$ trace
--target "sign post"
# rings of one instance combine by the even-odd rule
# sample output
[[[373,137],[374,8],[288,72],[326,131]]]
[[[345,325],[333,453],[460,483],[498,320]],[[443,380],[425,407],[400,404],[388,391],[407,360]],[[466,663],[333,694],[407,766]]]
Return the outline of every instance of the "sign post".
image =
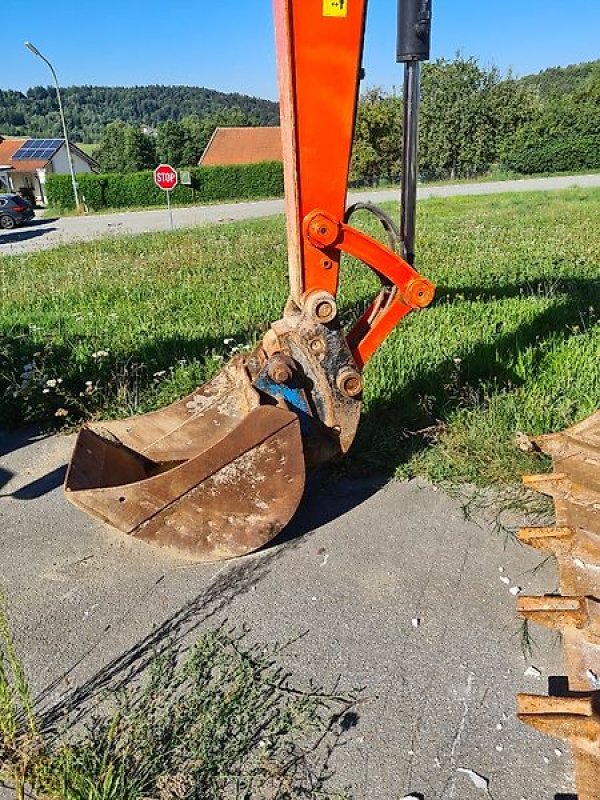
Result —
[[[171,193],[178,183],[178,175],[176,170],[168,164],[160,164],[154,171],[154,182],[158,188],[166,192],[167,196],[167,206],[169,214],[171,229],[174,229],[174,225],[171,201]]]

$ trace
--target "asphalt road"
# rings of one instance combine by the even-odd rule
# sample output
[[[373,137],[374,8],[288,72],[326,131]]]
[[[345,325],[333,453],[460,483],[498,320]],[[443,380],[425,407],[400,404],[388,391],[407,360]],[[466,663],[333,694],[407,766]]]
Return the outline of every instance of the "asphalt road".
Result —
[[[517,691],[545,693],[549,676],[562,674],[561,651],[550,634],[535,630],[536,650],[532,661],[521,653],[512,587],[538,593],[554,589],[556,576],[550,564],[533,573],[540,559],[484,526],[466,520],[459,502],[423,483],[348,482],[311,487],[287,538],[264,552],[238,561],[214,565],[189,565],[105,529],[66,503],[60,488],[73,437],[34,438],[22,433],[0,436],[0,578],[8,593],[16,635],[40,708],[49,723],[68,706],[74,716],[114,689],[161,642],[170,637],[182,643],[224,620],[250,629],[251,638],[264,643],[296,641],[281,656],[301,687],[311,681],[333,688],[339,677],[341,689],[364,688],[355,723],[332,753],[333,785],[352,785],[356,800],[399,800],[409,795],[431,800],[548,800],[573,793],[570,759],[565,747],[520,725],[514,716]],[[489,780],[489,792],[475,786],[471,771]],[[541,673],[526,675],[531,666]]]
[[[166,209],[80,217],[70,217],[55,219],[38,219],[33,225],[10,232],[0,232],[0,255],[10,255],[30,252],[72,242],[85,241],[108,235],[120,235],[167,230],[171,227]],[[419,190],[419,198],[444,197],[562,189],[574,187],[600,187],[600,175],[562,177],[424,187]],[[283,213],[283,200],[272,200],[174,209],[174,219],[176,227],[187,227],[272,216]],[[355,193],[350,196],[351,202],[361,199],[379,203],[398,199],[399,194],[396,189]]]

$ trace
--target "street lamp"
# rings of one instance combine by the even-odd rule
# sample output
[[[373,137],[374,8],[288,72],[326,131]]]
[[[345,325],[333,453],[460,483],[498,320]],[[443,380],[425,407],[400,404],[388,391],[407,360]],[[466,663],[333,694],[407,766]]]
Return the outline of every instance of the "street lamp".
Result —
[[[54,79],[57,94],[58,102],[67,154],[71,176],[76,208],[79,210],[80,206],[79,196],[70,147],[66,124],[61,97],[60,88],[56,72],[51,62],[30,42],[26,40],[25,45],[34,55],[38,57],[46,63],[50,70]]]

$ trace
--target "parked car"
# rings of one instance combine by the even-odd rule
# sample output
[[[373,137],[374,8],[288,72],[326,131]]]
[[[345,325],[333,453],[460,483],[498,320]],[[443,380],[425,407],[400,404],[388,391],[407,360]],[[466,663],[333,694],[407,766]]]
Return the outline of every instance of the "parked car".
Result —
[[[35,217],[32,205],[24,198],[16,194],[2,194],[0,197],[0,229],[5,230],[10,230],[20,225],[25,224]]]

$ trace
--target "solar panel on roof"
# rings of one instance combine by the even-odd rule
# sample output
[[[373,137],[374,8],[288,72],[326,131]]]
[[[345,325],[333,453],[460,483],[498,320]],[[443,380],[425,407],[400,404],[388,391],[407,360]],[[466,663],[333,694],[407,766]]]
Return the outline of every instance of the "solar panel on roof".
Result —
[[[29,139],[16,152],[12,157],[13,160],[50,160],[63,143],[63,139]]]

